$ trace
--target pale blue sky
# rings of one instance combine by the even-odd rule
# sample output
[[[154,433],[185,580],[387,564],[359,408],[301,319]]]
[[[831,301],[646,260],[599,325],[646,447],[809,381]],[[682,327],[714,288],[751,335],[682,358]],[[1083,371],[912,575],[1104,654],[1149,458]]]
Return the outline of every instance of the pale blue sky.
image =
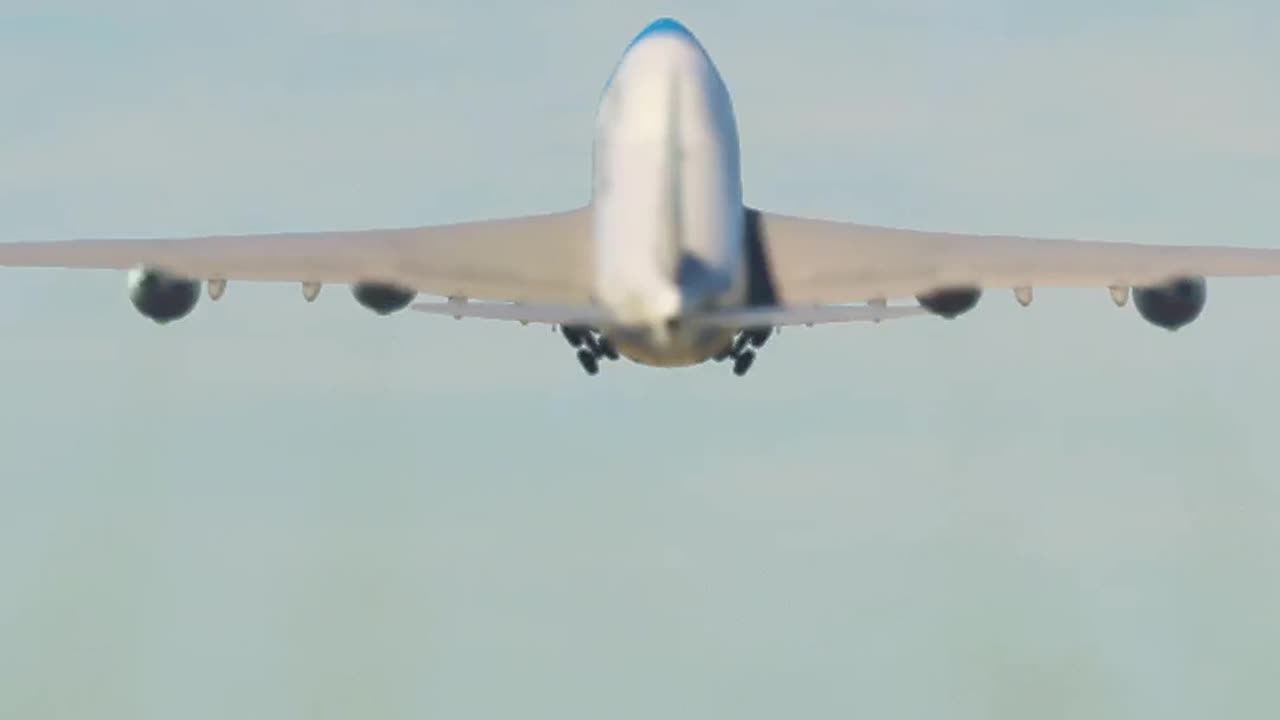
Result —
[[[231,286],[225,299],[166,329],[138,317],[115,273],[0,271],[0,364],[7,379],[0,406],[0,716],[29,718],[628,717],[1274,717],[1280,709],[1280,487],[1276,429],[1277,282],[1214,282],[1202,321],[1176,336],[1155,330],[1099,293],[1043,292],[1029,311],[999,292],[963,321],[788,331],[768,347],[745,383],[718,366],[671,372],[624,365],[586,379],[561,339],[544,330],[406,316],[374,318],[335,286],[307,306],[296,287]],[[0,240],[380,226],[556,209],[585,199],[593,103],[620,50],[653,17],[671,13],[688,23],[714,57],[735,94],[750,202],[773,209],[917,227],[1279,247],[1280,147],[1280,12],[1270,3],[1022,3],[985,1],[602,4],[486,2],[455,11],[408,0],[187,3],[148,1],[0,3]]]

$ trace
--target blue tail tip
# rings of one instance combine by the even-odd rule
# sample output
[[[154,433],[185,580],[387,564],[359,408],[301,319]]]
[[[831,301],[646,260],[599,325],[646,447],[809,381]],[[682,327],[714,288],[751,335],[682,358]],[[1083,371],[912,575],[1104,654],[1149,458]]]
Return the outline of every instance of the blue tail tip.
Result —
[[[692,33],[681,23],[673,18],[669,17],[663,17],[653,21],[643,30],[638,34],[633,42],[635,42],[654,35],[669,34],[673,34],[692,37]]]

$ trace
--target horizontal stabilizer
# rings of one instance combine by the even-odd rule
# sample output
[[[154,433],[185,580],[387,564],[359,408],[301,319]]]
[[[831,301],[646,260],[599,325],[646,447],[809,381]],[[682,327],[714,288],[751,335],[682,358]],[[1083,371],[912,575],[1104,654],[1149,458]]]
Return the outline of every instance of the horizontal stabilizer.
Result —
[[[472,318],[558,325],[583,326],[593,327],[606,324],[608,316],[602,309],[590,306],[580,306],[479,302],[450,302],[418,303],[413,305],[412,309],[421,312],[458,318]]]
[[[747,327],[768,327],[857,322],[873,322],[926,315],[928,311],[918,306],[849,305],[844,306],[786,307],[779,306],[723,309],[692,313],[684,318],[685,323],[736,329]],[[601,307],[581,306],[449,301],[413,304],[412,309],[421,312],[458,318],[472,318],[558,325],[594,327],[606,327],[611,324],[610,315]]]
[[[927,315],[929,311],[919,306],[833,305],[828,306],[796,307],[777,306],[738,308],[711,311],[693,316],[690,320],[694,322],[728,328],[761,327],[773,327],[858,322],[874,322]]]

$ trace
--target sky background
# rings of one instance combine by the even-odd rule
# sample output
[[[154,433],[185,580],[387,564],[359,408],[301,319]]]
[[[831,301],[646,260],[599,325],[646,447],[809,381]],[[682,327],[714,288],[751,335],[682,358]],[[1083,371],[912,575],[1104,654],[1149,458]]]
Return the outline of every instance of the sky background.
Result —
[[[1000,291],[962,320],[789,330],[768,346],[745,382],[718,365],[671,372],[618,363],[588,380],[561,338],[544,329],[403,315],[378,319],[334,286],[308,306],[297,287],[236,285],[182,322],[159,329],[132,310],[119,273],[0,270],[0,716],[28,718],[848,718],[1274,718],[1280,710],[1280,448],[1276,447],[1280,286],[1264,279],[1214,282],[1202,321],[1170,335],[1111,305],[1105,292],[1043,291],[1026,311]],[[0,240],[341,228],[431,223],[564,208],[586,200],[594,102],[622,48],[652,18],[671,13],[687,23],[711,53],[735,94],[749,203],[780,211],[932,229],[1279,247],[1280,11],[1273,3],[928,1],[597,3],[347,1],[0,0]]]

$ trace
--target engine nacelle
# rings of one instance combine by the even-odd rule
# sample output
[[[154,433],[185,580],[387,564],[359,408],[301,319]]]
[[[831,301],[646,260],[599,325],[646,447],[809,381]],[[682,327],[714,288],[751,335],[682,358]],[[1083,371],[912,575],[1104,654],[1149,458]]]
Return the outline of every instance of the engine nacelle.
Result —
[[[415,298],[417,293],[411,290],[391,285],[376,283],[360,283],[352,286],[352,292],[357,301],[366,308],[380,315],[388,315],[406,308]]]
[[[165,324],[185,317],[194,309],[200,297],[201,283],[196,281],[141,267],[130,272],[128,278],[129,293],[132,303],[139,312],[159,324]]]
[[[979,288],[946,288],[924,295],[920,295],[916,298],[920,305],[933,314],[949,319],[953,319],[973,309],[981,297],[983,291]]]
[[[1134,288],[1133,295],[1134,303],[1142,317],[1150,323],[1171,331],[1178,330],[1198,318],[1205,306],[1207,293],[1205,280],[1201,276],[1180,278],[1163,285],[1143,288]]]

